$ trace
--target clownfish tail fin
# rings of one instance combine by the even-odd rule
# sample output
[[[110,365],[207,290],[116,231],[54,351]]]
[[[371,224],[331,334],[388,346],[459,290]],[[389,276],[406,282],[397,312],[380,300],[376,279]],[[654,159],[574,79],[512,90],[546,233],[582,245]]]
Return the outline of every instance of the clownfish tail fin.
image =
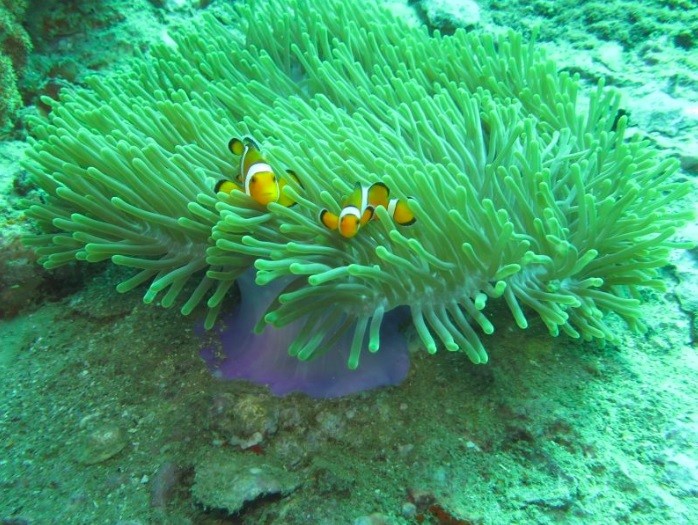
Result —
[[[339,218],[338,216],[326,209],[322,209],[319,214],[319,219],[322,224],[327,228],[331,230],[336,230],[338,226]]]
[[[218,181],[214,187],[214,193],[224,192],[229,194],[235,189],[239,187],[231,181],[227,179],[223,179]]]

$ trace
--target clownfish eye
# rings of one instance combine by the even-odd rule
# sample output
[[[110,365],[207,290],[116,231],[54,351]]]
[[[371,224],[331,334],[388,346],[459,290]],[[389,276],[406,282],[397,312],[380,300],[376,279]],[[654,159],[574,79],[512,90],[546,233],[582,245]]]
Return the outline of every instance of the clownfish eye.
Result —
[[[256,176],[252,176],[250,180],[250,182],[254,184],[254,183],[258,182],[256,180]]]

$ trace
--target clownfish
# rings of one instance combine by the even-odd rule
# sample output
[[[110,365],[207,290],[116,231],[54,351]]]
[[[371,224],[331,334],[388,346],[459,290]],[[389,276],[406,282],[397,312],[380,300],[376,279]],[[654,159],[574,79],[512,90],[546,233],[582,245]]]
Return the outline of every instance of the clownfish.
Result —
[[[383,199],[387,199],[388,193],[388,189],[383,183],[375,183],[369,187],[357,182],[351,194],[342,202],[342,209],[339,215],[333,213],[326,209],[321,210],[319,217],[320,222],[329,229],[334,230],[338,230],[341,235],[346,238],[354,237],[358,232],[360,228],[370,221],[373,216],[375,207],[372,203],[377,203]]]
[[[240,157],[240,169],[238,177],[238,184],[226,179],[219,181],[213,191],[229,193],[236,189],[240,189],[258,203],[265,206],[272,202],[276,202],[287,207],[296,204],[293,200],[283,195],[282,191],[287,182],[279,180],[262,155],[256,143],[251,138],[246,138],[244,142],[237,138],[232,138],[228,144],[228,149],[235,155]],[[287,174],[291,177],[300,185],[300,181],[294,171],[287,170]]]
[[[389,199],[389,188],[384,184],[380,182],[367,186],[357,182],[353,191],[344,201],[339,216],[324,208],[319,215],[320,222],[329,229],[338,230],[341,235],[347,238],[351,238],[357,234],[360,228],[373,219],[378,219],[374,213],[377,206],[383,206],[394,221],[399,225],[408,226],[417,221],[409,205],[408,200],[395,198]]]

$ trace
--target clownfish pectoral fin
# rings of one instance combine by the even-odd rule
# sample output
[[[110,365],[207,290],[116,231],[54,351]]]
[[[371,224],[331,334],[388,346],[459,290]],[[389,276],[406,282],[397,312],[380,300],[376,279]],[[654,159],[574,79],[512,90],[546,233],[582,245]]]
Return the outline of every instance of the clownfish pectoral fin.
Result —
[[[246,147],[244,143],[238,138],[232,138],[228,143],[228,150],[232,153],[237,156],[241,156],[244,152]]]
[[[214,188],[214,193],[222,192],[230,194],[234,190],[240,187],[232,181],[224,179],[217,182]]]
[[[374,208],[382,205],[387,208],[389,201],[389,196],[390,190],[384,183],[380,182],[376,182],[371,185],[368,191],[368,204]]]
[[[402,226],[408,226],[413,224],[416,222],[416,218],[409,205],[410,198],[407,199],[391,199],[388,208],[388,213],[396,223]]]
[[[337,230],[339,222],[339,217],[328,210],[324,209],[320,211],[319,218],[320,222],[327,228],[331,230]]]

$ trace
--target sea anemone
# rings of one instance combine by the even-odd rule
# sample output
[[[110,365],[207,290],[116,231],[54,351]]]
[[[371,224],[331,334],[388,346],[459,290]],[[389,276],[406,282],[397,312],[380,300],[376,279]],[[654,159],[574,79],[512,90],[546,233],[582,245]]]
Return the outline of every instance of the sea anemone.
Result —
[[[384,316],[400,307],[409,307],[411,322],[427,350],[464,351],[475,364],[488,360],[480,335],[492,333],[496,322],[484,314],[488,300],[502,298],[518,326],[526,329],[530,315],[538,314],[553,336],[561,331],[575,338],[615,339],[604,315],[614,311],[632,327],[640,328],[639,289],[664,287],[656,272],[666,263],[673,233],[689,216],[668,206],[686,194],[687,186],[673,181],[678,162],[662,159],[646,141],[626,137],[626,116],[616,120],[620,96],[601,82],[582,98],[578,77],[557,69],[541,50],[512,31],[499,36],[460,30],[448,36],[409,25],[373,3],[336,0],[272,0],[238,4],[224,15],[240,34],[209,14],[201,23],[172,35],[176,45],[157,47],[125,74],[91,80],[89,88],[63,91],[47,119],[33,123],[33,142],[25,166],[47,197],[27,210],[47,233],[27,239],[48,269],[76,260],[94,262],[107,259],[139,271],[116,288],[122,292],[150,282],[144,300],[172,306],[187,289],[181,312],[188,315],[201,302],[209,308],[205,326],[212,327],[224,298],[236,279],[253,267],[257,287],[277,286],[268,305],[255,322],[255,327],[297,325],[292,339],[282,348],[303,361],[318,356],[348,334],[346,363],[356,369],[362,350],[379,351]],[[259,206],[242,192],[214,193],[216,180],[236,177],[237,161],[225,147],[231,137],[253,136],[277,175],[293,169],[301,184],[289,179],[284,192],[298,204]],[[381,181],[395,197],[409,198],[417,221],[413,226],[398,226],[382,206],[354,238],[346,239],[319,223],[318,214],[324,207],[336,213],[356,182],[367,184]]]

